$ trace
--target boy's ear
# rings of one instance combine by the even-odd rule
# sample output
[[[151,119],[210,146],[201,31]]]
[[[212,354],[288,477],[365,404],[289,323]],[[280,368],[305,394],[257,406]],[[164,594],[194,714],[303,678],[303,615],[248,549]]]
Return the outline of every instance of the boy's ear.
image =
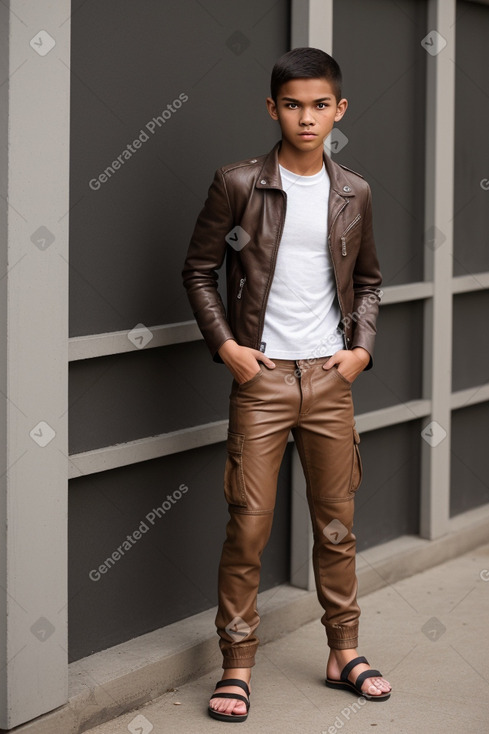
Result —
[[[337,104],[337,108],[334,120],[337,122],[342,119],[345,113],[348,106],[348,102],[346,98],[342,98]]]
[[[267,109],[272,119],[277,120],[278,120],[277,107],[276,103],[275,102],[272,97],[267,97],[266,100]]]

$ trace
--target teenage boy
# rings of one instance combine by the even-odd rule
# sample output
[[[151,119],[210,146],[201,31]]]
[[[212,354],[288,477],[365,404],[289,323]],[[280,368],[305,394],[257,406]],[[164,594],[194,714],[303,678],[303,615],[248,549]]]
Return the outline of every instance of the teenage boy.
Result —
[[[208,706],[212,718],[234,722],[246,720],[249,709],[249,682],[258,642],[259,617],[255,607],[260,575],[260,559],[271,530],[278,473],[290,431],[294,437],[306,478],[308,500],[314,534],[313,561],[318,598],[324,610],[322,618],[330,651],[326,671],[326,686],[350,691],[373,702],[389,698],[391,687],[378,670],[370,670],[366,658],[357,656],[359,607],[356,600],[355,537],[352,531],[355,493],[361,481],[362,469],[350,387],[359,374],[372,366],[381,279],[373,237],[370,188],[361,176],[333,162],[324,152],[323,142],[346,111],[348,101],[341,97],[341,72],[334,58],[315,48],[297,48],[283,55],[273,67],[268,112],[280,125],[282,138],[268,155],[228,165],[217,171],[194,230],[183,272],[184,283],[197,321],[214,360],[224,362],[232,374],[224,489],[230,516],[219,568],[217,627],[224,671]],[[217,290],[217,272],[226,257],[227,312]]]

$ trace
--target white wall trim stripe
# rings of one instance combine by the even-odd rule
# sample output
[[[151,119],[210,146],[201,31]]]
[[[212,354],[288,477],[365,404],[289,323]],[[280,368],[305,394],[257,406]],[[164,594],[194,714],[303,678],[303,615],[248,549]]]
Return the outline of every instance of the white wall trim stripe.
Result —
[[[227,436],[228,420],[221,420],[154,436],[71,455],[69,477],[73,478],[124,466],[225,441]],[[429,414],[430,408],[430,400],[417,400],[360,415],[355,418],[359,432],[365,432],[421,418]]]

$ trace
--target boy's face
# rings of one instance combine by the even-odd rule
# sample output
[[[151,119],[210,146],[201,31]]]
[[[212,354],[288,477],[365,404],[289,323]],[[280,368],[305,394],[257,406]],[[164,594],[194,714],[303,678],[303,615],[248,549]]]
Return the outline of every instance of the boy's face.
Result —
[[[329,81],[321,78],[301,78],[290,80],[281,86],[275,103],[271,97],[267,98],[267,106],[270,116],[280,124],[283,140],[298,152],[310,152],[323,146],[324,139],[329,135],[335,123],[342,119],[348,104],[346,98],[337,102],[333,89]]]

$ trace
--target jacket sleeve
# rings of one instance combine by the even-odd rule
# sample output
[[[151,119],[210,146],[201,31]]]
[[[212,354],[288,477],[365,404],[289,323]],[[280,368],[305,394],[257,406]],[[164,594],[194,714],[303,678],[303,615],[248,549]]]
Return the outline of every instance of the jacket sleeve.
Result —
[[[220,168],[215,174],[205,204],[198,217],[190,242],[182,274],[184,284],[195,318],[207,345],[215,361],[222,362],[217,351],[226,340],[234,337],[226,318],[225,308],[218,290],[218,269],[222,266],[226,253],[227,245],[225,237],[233,227],[234,222],[222,171]]]
[[[373,234],[372,209],[371,191],[369,186],[368,187],[363,222],[362,239],[353,274],[354,301],[352,318],[353,322],[353,330],[351,348],[362,347],[370,353],[370,361],[366,368],[367,370],[371,368],[373,364],[372,358],[376,333],[376,325],[379,309],[379,305],[382,293],[380,287],[382,280]]]

